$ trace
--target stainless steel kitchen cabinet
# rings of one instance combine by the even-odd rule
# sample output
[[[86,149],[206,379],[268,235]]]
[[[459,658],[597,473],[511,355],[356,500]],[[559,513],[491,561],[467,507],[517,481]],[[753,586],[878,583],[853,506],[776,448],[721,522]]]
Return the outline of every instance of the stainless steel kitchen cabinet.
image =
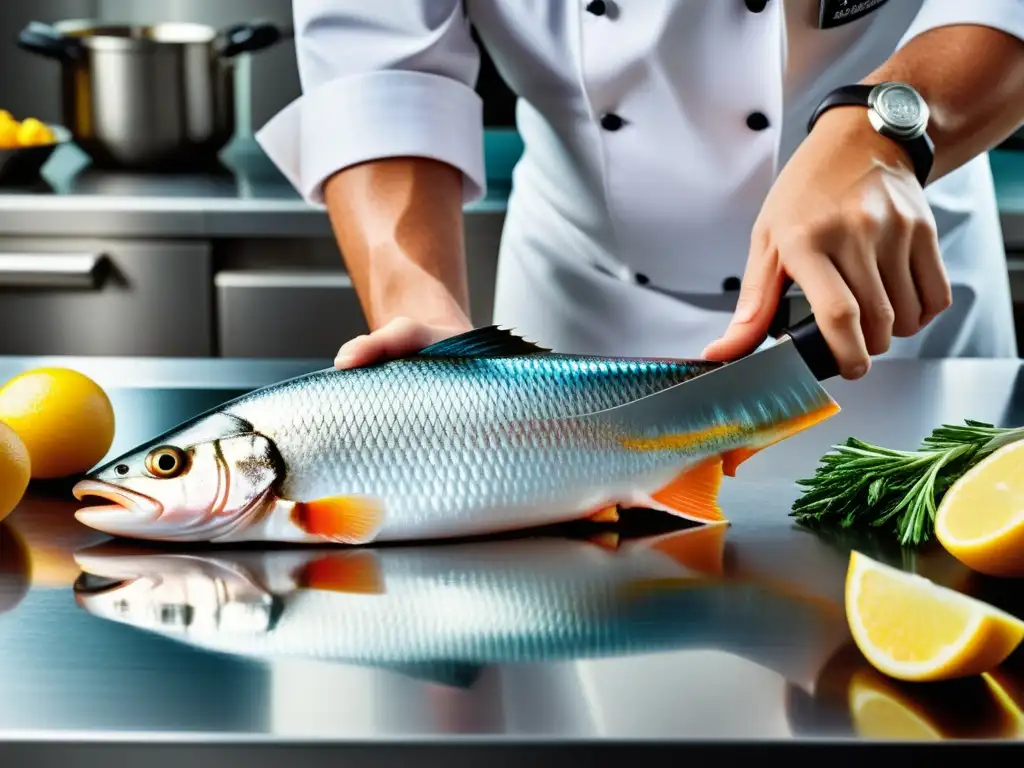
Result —
[[[214,278],[216,289],[218,347],[220,356],[256,358],[331,358],[343,341],[368,331],[354,288],[347,274],[341,270],[314,270],[238,269],[218,271]]]
[[[357,296],[333,238],[300,239],[260,238],[218,243],[215,283],[218,352],[222,357],[265,358],[331,358],[343,342],[368,330]],[[497,263],[504,212],[474,212],[466,217],[464,233],[469,282],[470,308],[474,325],[491,323]]]
[[[0,355],[120,355],[204,357],[213,355],[212,264],[210,243],[202,241],[183,241],[62,238],[0,238]]]

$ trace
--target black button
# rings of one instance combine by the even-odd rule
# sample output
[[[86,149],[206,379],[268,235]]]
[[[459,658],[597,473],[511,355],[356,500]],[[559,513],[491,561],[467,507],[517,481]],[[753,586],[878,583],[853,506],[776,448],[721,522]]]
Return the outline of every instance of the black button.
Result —
[[[770,124],[767,116],[761,112],[754,112],[747,116],[746,123],[749,129],[756,131],[762,131],[768,128]]]
[[[605,130],[612,131],[618,131],[624,124],[624,120],[619,116],[613,113],[607,113],[601,116],[600,123]]]
[[[734,276],[730,276],[723,281],[722,285],[723,291],[730,292],[739,290],[741,286],[741,282],[740,278]]]
[[[636,282],[641,285],[647,285],[650,281],[649,277],[641,273],[636,273],[635,278]]]
[[[768,0],[745,0],[745,3],[748,10],[754,13],[761,13],[766,7]]]
[[[588,3],[585,9],[588,12],[596,16],[602,16],[606,14],[607,10],[607,4],[602,0],[591,0],[593,1]]]

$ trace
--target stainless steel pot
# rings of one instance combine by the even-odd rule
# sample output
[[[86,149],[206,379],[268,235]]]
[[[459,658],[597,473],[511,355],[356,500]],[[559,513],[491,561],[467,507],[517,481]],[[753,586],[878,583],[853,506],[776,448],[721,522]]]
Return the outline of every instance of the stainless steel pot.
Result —
[[[274,24],[259,22],[237,25],[221,31],[201,24],[167,23],[145,26],[113,25],[87,21],[65,21],[53,25],[31,22],[19,33],[18,46],[26,50],[61,62],[63,122],[78,145],[100,166],[142,169],[184,168],[214,163],[220,151],[235,134],[235,55],[270,48],[289,33]]]

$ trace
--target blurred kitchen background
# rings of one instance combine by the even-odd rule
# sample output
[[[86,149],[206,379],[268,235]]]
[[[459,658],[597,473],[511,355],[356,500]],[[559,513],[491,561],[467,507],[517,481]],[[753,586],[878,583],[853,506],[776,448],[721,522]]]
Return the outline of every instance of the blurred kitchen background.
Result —
[[[235,57],[234,136],[214,166],[188,172],[171,173],[99,167],[73,144],[59,147],[33,176],[30,159],[13,160],[0,153],[0,354],[327,358],[344,339],[366,331],[358,301],[343,269],[325,214],[304,204],[253,142],[252,132],[300,94],[288,0],[21,0],[0,5],[0,106],[18,118],[35,117],[48,123],[69,124],[62,97],[62,62],[20,48],[16,39],[30,22],[53,23],[77,19],[133,24],[194,21],[220,29],[258,20],[279,26],[285,36],[267,48]],[[466,232],[474,321],[489,323],[498,246],[510,173],[521,147],[514,130],[514,99],[485,55],[477,88],[484,98],[489,197],[467,210]],[[1018,311],[1018,335],[1024,350],[1024,132],[992,155]],[[119,105],[104,116],[109,131],[123,130],[113,119],[124,114],[125,130],[156,131],[160,122],[154,105],[143,122],[129,78],[114,67],[86,86]]]

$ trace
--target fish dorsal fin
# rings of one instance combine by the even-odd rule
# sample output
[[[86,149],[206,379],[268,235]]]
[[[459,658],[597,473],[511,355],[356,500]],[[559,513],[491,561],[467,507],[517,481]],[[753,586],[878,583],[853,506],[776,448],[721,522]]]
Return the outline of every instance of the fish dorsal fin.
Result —
[[[438,342],[420,351],[417,356],[434,357],[495,357],[514,356],[546,353],[551,351],[497,326],[489,326],[470,331]]]

